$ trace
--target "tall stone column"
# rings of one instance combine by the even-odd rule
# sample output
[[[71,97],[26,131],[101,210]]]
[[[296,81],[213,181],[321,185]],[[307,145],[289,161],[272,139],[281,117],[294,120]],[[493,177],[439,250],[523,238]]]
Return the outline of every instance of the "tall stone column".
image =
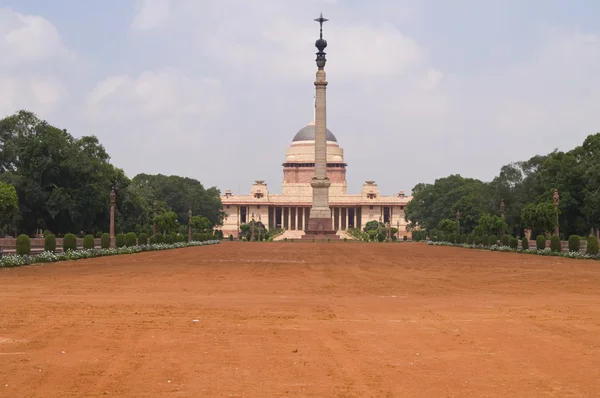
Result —
[[[109,229],[110,237],[111,247],[115,247],[115,211],[116,195],[115,191],[113,186],[113,188],[111,188],[110,199],[110,231]]]
[[[554,190],[553,199],[553,203],[555,208],[556,218],[556,223],[554,233],[555,235],[559,236],[559,226],[558,213],[559,197],[558,190],[556,189]]]
[[[327,175],[326,110],[326,88],[327,84],[325,69],[326,59],[324,50],[327,46],[327,42],[323,38],[322,28],[323,23],[327,21],[322,15],[314,21],[320,22],[320,38],[316,41],[315,45],[319,51],[317,53],[316,63],[318,68],[316,75],[315,85],[316,89],[315,100],[315,172],[310,185],[313,189],[313,195],[312,206],[310,210],[309,227],[307,232],[319,234],[333,234],[331,210],[329,206],[329,188],[331,183]]]

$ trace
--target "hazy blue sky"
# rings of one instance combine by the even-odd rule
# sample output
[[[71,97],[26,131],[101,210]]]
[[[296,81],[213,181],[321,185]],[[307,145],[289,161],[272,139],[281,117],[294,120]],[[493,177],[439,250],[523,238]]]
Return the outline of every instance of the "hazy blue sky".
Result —
[[[247,191],[254,180],[265,179],[273,192],[280,192],[285,151],[295,133],[312,120],[317,23],[311,21],[322,12],[330,20],[323,29],[328,43],[328,125],[344,149],[348,168],[349,191],[358,193],[364,180],[376,180],[384,194],[392,194],[452,173],[490,180],[502,165],[556,149],[567,150],[581,143],[588,134],[599,132],[600,106],[600,2],[589,0],[488,0],[223,0],[213,1],[191,0],[0,0],[0,118],[26,108],[76,136],[96,134],[117,164],[131,177],[140,172],[174,174],[197,178],[207,186]]]

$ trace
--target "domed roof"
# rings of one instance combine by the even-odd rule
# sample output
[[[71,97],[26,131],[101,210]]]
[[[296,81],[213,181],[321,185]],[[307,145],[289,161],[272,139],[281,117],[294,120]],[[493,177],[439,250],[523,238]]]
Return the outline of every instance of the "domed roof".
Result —
[[[314,141],[316,134],[315,128],[315,124],[311,122],[306,126],[299,131],[294,137],[292,141],[294,142],[303,141]],[[328,141],[337,142],[337,140],[333,133],[327,128],[326,139]]]

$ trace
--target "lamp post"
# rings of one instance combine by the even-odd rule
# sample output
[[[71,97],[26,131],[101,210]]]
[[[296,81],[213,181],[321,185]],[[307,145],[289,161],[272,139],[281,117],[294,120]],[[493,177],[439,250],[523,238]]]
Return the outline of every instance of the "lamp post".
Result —
[[[156,221],[157,211],[158,201],[155,199],[153,202],[153,236],[156,237],[157,233],[157,228]]]
[[[110,197],[110,235],[111,247],[114,247],[115,233],[115,212],[116,194],[114,188],[114,187],[111,188]]]
[[[459,210],[457,210],[456,215],[456,219],[458,226],[458,234],[460,237],[460,232],[461,232],[460,228],[460,224],[461,214]]]
[[[555,206],[556,221],[554,234],[558,236],[559,236],[559,225],[558,214],[559,198],[559,194],[557,189],[554,189],[553,200],[554,208]]]
[[[500,203],[500,215],[502,220],[504,221],[505,219],[505,206],[503,198]],[[502,237],[504,234],[504,230],[503,225],[500,231],[500,236]]]
[[[191,207],[190,205],[188,212],[188,242],[191,242],[192,240],[192,225],[191,227],[192,211]]]
[[[387,240],[388,242],[391,241],[391,223],[389,220],[386,225],[387,229]]]

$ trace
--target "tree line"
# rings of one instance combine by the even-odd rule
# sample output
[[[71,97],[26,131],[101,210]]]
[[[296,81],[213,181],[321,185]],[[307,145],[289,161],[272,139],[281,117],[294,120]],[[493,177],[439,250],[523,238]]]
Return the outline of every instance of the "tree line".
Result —
[[[223,222],[219,189],[213,187],[206,189],[198,180],[177,176],[139,174],[131,179],[120,169],[110,163],[110,157],[95,135],[86,135],[76,138],[65,130],[54,126],[25,109],[0,120],[0,234],[15,236],[22,233],[32,235],[38,230],[49,231],[59,236],[72,232],[76,234],[91,234],[98,237],[109,229],[110,205],[110,193],[113,188],[116,194],[115,215],[115,233],[130,232],[152,234],[155,220],[160,233],[167,234],[176,232],[187,233],[188,213],[190,207],[195,218],[195,225],[208,229]],[[154,201],[158,212],[154,217]]]
[[[600,228],[600,132],[588,136],[580,146],[566,152],[556,150],[546,155],[537,155],[525,161],[515,162],[502,167],[499,174],[492,181],[487,182],[454,174],[436,180],[433,184],[419,183],[413,189],[413,197],[404,210],[410,228],[424,230],[431,236],[437,233],[453,233],[470,234],[479,236],[504,233],[522,237],[526,229],[532,229],[532,236],[551,234],[558,223],[561,238],[565,240],[572,235],[586,236]],[[558,209],[553,205],[553,196],[556,189],[559,195]],[[500,207],[504,204],[503,213]]]

